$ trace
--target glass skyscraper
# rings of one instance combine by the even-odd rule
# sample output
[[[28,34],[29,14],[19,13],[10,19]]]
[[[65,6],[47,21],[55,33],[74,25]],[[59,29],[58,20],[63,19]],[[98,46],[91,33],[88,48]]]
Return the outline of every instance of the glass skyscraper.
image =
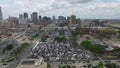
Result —
[[[0,5],[0,20],[2,20],[3,19],[2,14],[2,9]]]

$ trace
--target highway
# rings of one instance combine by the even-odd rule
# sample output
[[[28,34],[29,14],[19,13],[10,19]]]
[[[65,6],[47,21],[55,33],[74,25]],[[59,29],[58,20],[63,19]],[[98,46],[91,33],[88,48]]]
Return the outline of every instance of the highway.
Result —
[[[25,58],[30,50],[35,47],[36,43],[40,42],[38,41],[36,41],[34,42],[21,53],[16,59],[9,63],[7,67],[4,68],[16,68],[16,67],[20,62],[21,60]]]

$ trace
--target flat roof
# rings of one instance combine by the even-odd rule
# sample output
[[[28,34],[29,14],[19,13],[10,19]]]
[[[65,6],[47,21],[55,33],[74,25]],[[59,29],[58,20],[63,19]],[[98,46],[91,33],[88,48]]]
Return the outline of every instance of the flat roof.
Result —
[[[35,61],[33,60],[25,60],[20,64],[25,65],[34,65],[35,63]]]

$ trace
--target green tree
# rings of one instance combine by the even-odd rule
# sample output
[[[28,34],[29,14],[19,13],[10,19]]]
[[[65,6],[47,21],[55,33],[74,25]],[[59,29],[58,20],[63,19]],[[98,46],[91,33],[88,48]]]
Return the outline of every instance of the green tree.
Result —
[[[47,40],[47,37],[41,37],[41,41],[44,42]]]
[[[36,38],[39,37],[40,34],[38,33],[33,36],[32,37],[32,38]]]
[[[7,45],[5,49],[8,50],[12,50],[14,47],[14,45],[10,44],[8,45]]]
[[[51,68],[51,64],[47,64],[47,68]]]
[[[71,68],[71,66],[70,65],[66,65],[66,68]]]
[[[70,40],[74,42],[78,41],[77,40],[77,37],[71,37]]]
[[[6,50],[5,51],[5,47],[2,52],[4,54]]]
[[[92,65],[90,64],[88,64],[88,68],[92,68]]]
[[[66,35],[65,34],[64,30],[59,30],[60,35],[62,36]]]
[[[56,37],[54,40],[58,42],[63,42],[67,40],[64,36],[60,37]]]
[[[27,43],[22,43],[22,46],[26,46],[30,44]]]
[[[112,65],[112,68],[117,68],[116,64],[114,63],[110,64]]]
[[[107,68],[111,68],[111,66],[108,62],[105,66]]]
[[[77,37],[78,33],[76,32],[72,32],[72,36],[75,37]]]
[[[90,40],[90,37],[87,36],[86,39],[89,40]]]
[[[60,65],[58,65],[58,68],[62,68],[62,66]]]
[[[97,67],[99,68],[103,68],[104,67],[103,62],[99,62]]]
[[[117,68],[116,64],[112,63],[108,63],[104,66],[107,68]]]

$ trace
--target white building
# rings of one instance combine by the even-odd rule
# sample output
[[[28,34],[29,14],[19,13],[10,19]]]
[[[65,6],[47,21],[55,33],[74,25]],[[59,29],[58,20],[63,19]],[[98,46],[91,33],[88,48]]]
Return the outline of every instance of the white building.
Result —
[[[22,18],[24,19],[19,19],[18,21],[20,25],[25,25],[30,23],[30,19],[26,18]]]
[[[42,57],[39,59],[26,59],[22,60],[18,66],[15,68],[47,68],[47,62],[44,62],[43,58]]]

